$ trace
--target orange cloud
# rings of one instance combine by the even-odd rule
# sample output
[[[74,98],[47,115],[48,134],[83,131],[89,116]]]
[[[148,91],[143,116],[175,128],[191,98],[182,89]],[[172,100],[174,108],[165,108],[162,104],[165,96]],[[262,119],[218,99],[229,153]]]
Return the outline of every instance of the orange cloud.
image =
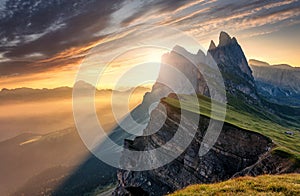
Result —
[[[15,74],[8,76],[2,77],[1,80],[0,88],[16,88],[21,87],[44,88],[51,88],[59,86],[73,86],[77,70],[82,61],[91,49],[98,45],[107,43],[112,42],[125,37],[134,31],[133,29],[110,36],[106,37],[79,47],[74,47],[57,54],[50,58],[39,60],[35,62],[32,62],[31,68],[32,67],[34,71],[31,73],[19,74]]]

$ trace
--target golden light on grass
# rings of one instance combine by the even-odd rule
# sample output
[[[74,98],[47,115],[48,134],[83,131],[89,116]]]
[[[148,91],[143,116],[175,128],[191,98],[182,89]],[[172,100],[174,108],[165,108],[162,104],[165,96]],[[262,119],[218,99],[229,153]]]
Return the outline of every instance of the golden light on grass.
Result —
[[[172,196],[209,195],[270,195],[274,196],[277,195],[300,195],[300,174],[286,174],[284,175],[266,175],[255,177],[242,177],[229,180],[224,182],[212,184],[206,184],[192,185],[182,190],[181,190],[169,195]]]

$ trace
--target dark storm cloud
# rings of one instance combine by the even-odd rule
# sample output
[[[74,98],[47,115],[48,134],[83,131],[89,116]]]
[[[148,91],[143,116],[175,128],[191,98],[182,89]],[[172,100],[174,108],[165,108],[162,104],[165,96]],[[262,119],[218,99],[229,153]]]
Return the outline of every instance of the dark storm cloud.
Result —
[[[93,13],[85,13],[78,16],[72,18],[67,21],[65,26],[57,30],[48,32],[44,35],[37,39],[31,42],[27,43],[23,43],[19,45],[4,55],[9,58],[22,57],[25,55],[31,54],[35,52],[39,52],[49,56],[53,55],[68,48],[73,47],[79,46],[98,39],[93,36],[93,32],[96,32],[106,27],[109,20],[108,16],[103,16],[100,18]]]
[[[93,33],[101,30],[108,26],[110,14],[117,10],[116,1],[80,1],[76,0],[60,1],[48,1],[44,0],[40,3],[36,5],[36,1],[22,1],[12,0],[7,2],[6,7],[7,15],[0,21],[1,38],[5,39],[7,43],[14,40],[19,41],[15,47],[7,52],[5,56],[10,58],[19,57],[36,52],[39,52],[48,55],[52,55],[67,48],[76,46],[95,40]],[[33,41],[25,40],[32,34]],[[36,39],[34,38],[36,34]]]
[[[65,59],[60,59],[46,63],[35,62],[29,61],[21,61],[5,62],[1,63],[0,68],[0,79],[3,78],[14,76],[18,76],[24,74],[40,73],[43,72],[52,70],[56,68],[60,68],[73,64],[77,64],[81,62],[82,58],[78,57],[73,57],[75,58]]]
[[[14,63],[9,62],[5,62],[1,63],[0,68],[0,78],[4,76],[11,76],[16,75],[20,72],[24,72],[23,67],[25,65],[30,63],[31,62],[23,61],[18,61],[20,62],[15,61]]]
[[[37,53],[49,59],[54,55],[70,48],[82,46],[99,38],[94,36],[94,33],[98,32],[109,26],[110,16],[114,11],[118,9],[120,5],[120,1],[75,0],[67,0],[63,1],[59,0],[53,1],[44,0],[40,1],[26,0],[11,0],[6,2],[4,10],[1,10],[0,21],[0,51],[4,52],[2,56],[11,60],[0,64],[0,74],[10,74],[14,72],[23,73],[39,70],[32,62],[26,62],[27,57]]]

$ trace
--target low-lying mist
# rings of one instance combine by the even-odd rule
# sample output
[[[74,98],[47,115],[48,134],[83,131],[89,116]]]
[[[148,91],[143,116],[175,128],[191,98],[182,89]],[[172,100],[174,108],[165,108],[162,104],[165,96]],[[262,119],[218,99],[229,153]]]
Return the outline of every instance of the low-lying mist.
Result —
[[[71,175],[75,168],[84,162],[90,154],[82,142],[76,130],[73,117],[71,89],[64,89],[68,92],[60,93],[46,91],[50,96],[42,96],[38,93],[31,93],[26,90],[26,97],[21,93],[10,92],[8,96],[1,94],[2,101],[0,109],[0,155],[1,159],[0,166],[1,170],[0,181],[0,195],[6,195],[14,193],[19,194],[26,193],[30,195],[34,194],[41,189],[53,189],[61,184],[68,175]],[[99,121],[107,133],[117,125],[111,108],[112,102],[112,90],[103,90],[96,93],[95,105]],[[118,92],[114,92],[114,106],[117,109],[125,104],[131,110],[141,103],[143,96],[148,89],[141,88],[130,94],[130,91]],[[11,95],[17,94],[15,98]],[[90,116],[87,116],[87,123]],[[128,99],[128,103],[123,101]],[[51,181],[53,183],[47,184]],[[64,176],[63,178],[58,176]]]
[[[71,96],[65,97],[58,97],[50,99],[43,98],[38,100],[36,99],[23,101],[19,99],[14,101],[10,101],[7,103],[1,104],[0,111],[0,141],[8,139],[23,133],[31,133],[44,134],[63,129],[74,126],[74,123],[72,107],[72,100]],[[115,126],[115,122],[111,107],[112,97],[112,91],[106,90],[108,91],[101,91],[96,95],[95,104],[99,121],[100,121],[106,131],[110,130]],[[114,93],[114,100],[119,100],[118,97],[122,100],[129,98],[128,105],[129,109],[132,109],[138,105],[142,100],[144,93],[149,89],[141,89],[133,92],[131,96],[128,91]],[[113,106],[118,109],[119,105],[123,105],[128,103],[119,103],[115,101]]]

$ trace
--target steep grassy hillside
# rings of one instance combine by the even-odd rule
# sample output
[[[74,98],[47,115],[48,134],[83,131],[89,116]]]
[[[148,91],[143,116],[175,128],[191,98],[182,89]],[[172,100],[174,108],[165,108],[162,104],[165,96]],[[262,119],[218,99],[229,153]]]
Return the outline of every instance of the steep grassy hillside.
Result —
[[[287,175],[266,175],[255,177],[243,177],[234,179],[219,183],[213,184],[208,184],[194,185],[190,186],[184,189],[171,194],[171,196],[200,195],[248,195],[300,195],[300,174],[289,174]]]
[[[299,123],[297,126],[297,122],[296,117],[290,121],[289,121],[271,113],[266,111],[262,111],[261,109],[239,101],[235,99],[235,104],[227,105],[226,117],[225,122],[235,125],[241,128],[260,133],[272,139],[277,146],[272,152],[277,153],[283,156],[289,156],[294,161],[300,163],[300,140]],[[199,112],[197,109],[194,101],[192,101],[193,97],[186,95],[180,95],[184,98],[181,105],[177,99],[169,97],[163,99],[163,101],[175,107],[184,109],[193,112]],[[205,116],[211,117],[211,100],[207,97],[200,95],[199,96],[200,113]],[[216,106],[217,114],[221,109],[221,104],[216,102],[217,108]],[[293,133],[293,135],[288,135],[284,133],[288,131]],[[214,117],[218,120],[218,116]]]

